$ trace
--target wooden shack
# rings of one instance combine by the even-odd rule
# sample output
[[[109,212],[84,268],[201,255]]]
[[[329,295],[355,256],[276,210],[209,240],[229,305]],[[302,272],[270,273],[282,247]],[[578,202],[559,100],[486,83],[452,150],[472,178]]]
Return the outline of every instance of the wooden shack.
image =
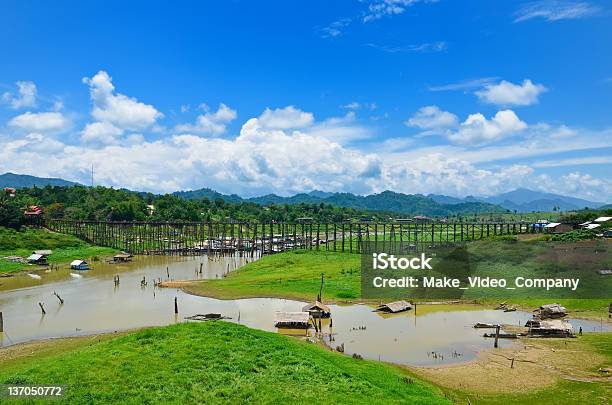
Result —
[[[47,263],[47,256],[35,253],[34,253],[27,258],[27,262],[31,264],[42,265],[46,265]]]
[[[305,329],[309,328],[309,324],[310,314],[307,312],[276,312],[274,322],[275,327],[280,328]]]
[[[73,260],[70,264],[70,268],[76,270],[89,270],[89,266],[87,262],[84,260]]]
[[[572,336],[573,327],[568,321],[559,319],[551,320],[541,320],[536,319],[527,321],[525,326],[529,328],[528,336],[533,337],[567,337]]]
[[[543,319],[556,318],[561,318],[566,316],[567,312],[566,308],[556,303],[548,304],[540,306],[535,312],[539,312],[539,318]]]
[[[379,311],[392,313],[396,313],[406,311],[412,309],[412,304],[406,301],[402,300],[398,301],[397,301],[380,305],[376,310]]]
[[[331,309],[327,306],[316,300],[315,302],[307,305],[302,308],[302,312],[307,312],[314,318],[329,318],[331,315]]]
[[[133,256],[131,254],[123,252],[114,256],[113,257],[113,261],[116,263],[128,262],[132,260]]]

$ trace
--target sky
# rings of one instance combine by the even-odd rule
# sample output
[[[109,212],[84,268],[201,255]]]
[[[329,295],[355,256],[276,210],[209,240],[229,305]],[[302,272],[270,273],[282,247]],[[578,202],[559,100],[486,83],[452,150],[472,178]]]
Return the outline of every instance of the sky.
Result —
[[[130,1],[79,2],[5,1],[0,8],[0,171],[66,179],[89,184],[93,165],[95,184],[161,193],[207,187],[225,193],[253,196],[271,193],[286,195],[315,190],[368,194],[389,190],[406,193],[489,196],[522,187],[612,203],[612,4],[607,1],[544,0],[540,1],[441,0],[235,1]]]

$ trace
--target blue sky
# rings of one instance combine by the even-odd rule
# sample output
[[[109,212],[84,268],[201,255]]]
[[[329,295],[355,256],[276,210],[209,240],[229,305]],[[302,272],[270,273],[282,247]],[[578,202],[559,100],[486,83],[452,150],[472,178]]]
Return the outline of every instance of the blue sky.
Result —
[[[612,51],[612,17],[610,4],[602,1],[486,1],[364,0],[360,1],[259,2],[100,2],[5,2],[0,13],[0,49],[4,62],[0,66],[0,170],[59,177],[86,182],[93,163],[98,184],[159,192],[205,187],[248,196],[272,192],[283,195],[315,189],[368,193],[391,189],[399,192],[490,195],[521,186],[612,202]]]

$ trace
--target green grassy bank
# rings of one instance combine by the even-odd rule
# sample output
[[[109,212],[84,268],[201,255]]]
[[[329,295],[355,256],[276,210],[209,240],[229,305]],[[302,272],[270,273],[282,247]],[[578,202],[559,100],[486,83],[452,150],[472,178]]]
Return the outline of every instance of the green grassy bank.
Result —
[[[4,227],[0,227],[0,273],[4,273],[18,271],[25,269],[32,269],[33,267],[26,264],[12,262],[3,258],[7,256],[20,256],[26,258],[35,250],[44,250],[49,249],[53,251],[52,255],[49,258],[49,263],[57,264],[66,263],[76,259],[82,258],[84,259],[111,254],[117,250],[105,247],[93,246],[73,236],[51,232],[45,229],[31,228],[25,228],[20,231]]]
[[[272,333],[254,330],[239,325],[223,322],[187,323],[164,327],[147,329],[114,339],[71,349],[61,354],[54,353],[31,357],[21,362],[0,361],[0,384],[62,384],[67,386],[64,403],[287,403],[400,403],[433,404],[449,403],[436,388],[410,376],[398,368],[380,363],[355,359],[327,351],[315,345]]]
[[[265,257],[250,263],[218,280],[204,280],[191,283],[185,287],[186,291],[193,294],[223,299],[231,299],[253,297],[274,297],[310,301],[316,298],[319,291],[321,274],[324,275],[323,299],[327,302],[352,301],[361,300],[360,255],[356,254],[306,250],[285,252]],[[521,309],[530,311],[541,305],[553,302],[557,302],[567,307],[574,316],[593,319],[607,318],[609,299],[582,299],[566,298],[562,299],[544,298],[533,298],[516,294],[512,299],[505,295],[486,297],[481,294],[468,297],[470,301],[493,307],[503,301],[516,305]],[[400,297],[409,300],[415,297]]]
[[[233,272],[223,279],[217,280],[208,280],[193,283],[186,288],[190,293],[206,296],[227,299],[253,297],[270,297],[287,298],[305,301],[312,300],[316,298],[320,288],[321,274],[324,275],[323,297],[325,301],[352,300],[359,298],[360,294],[360,256],[356,254],[317,251],[297,250],[264,257]]]

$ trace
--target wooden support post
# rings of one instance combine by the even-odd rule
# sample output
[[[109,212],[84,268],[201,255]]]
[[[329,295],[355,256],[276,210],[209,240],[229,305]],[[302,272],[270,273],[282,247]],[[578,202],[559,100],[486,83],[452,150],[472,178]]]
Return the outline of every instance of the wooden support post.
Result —
[[[174,310],[175,314],[176,314],[180,313],[178,311],[178,304],[177,297],[175,297],[174,300]]]
[[[500,330],[500,325],[496,325],[496,331],[495,335],[494,348],[498,348],[498,342]]]
[[[42,302],[39,302],[38,304],[41,310],[43,316],[44,314],[45,316],[46,312],[44,308],[44,306]]]
[[[513,368],[514,360],[516,359],[512,358],[511,360],[511,364],[510,368]]]
[[[56,296],[62,305],[64,304],[64,300],[60,297],[58,293],[54,291],[53,295]]]
[[[0,333],[3,333],[3,314],[0,310]]]

